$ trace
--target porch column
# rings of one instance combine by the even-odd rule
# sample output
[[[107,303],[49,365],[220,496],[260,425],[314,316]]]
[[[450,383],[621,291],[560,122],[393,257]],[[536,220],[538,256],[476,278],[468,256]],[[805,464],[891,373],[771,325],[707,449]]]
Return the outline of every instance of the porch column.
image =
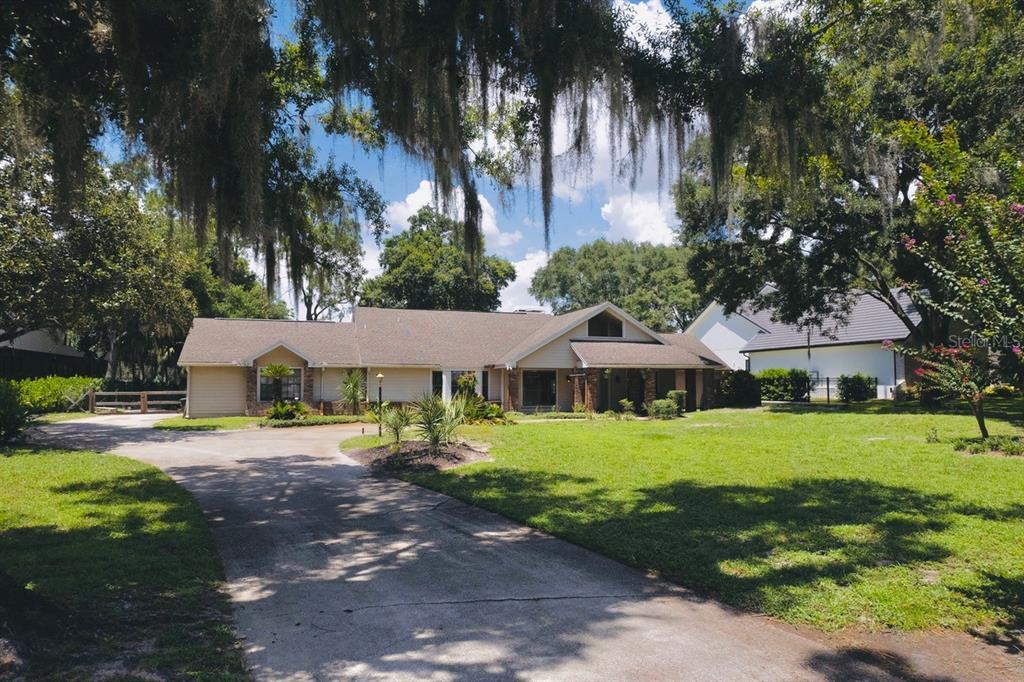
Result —
[[[585,399],[586,391],[583,371],[576,369],[572,378],[573,386],[573,406],[580,404],[585,404]]]
[[[443,400],[447,401],[451,400],[453,394],[453,390],[451,378],[451,371],[447,369],[442,369],[442,392],[441,396]]]
[[[585,393],[584,402],[588,411],[597,411],[599,395],[599,382],[601,369],[588,367],[585,371]]]
[[[507,403],[509,411],[517,411],[519,408],[519,391],[521,371],[518,367],[511,370],[507,370],[508,381],[507,382]]]
[[[246,375],[246,416],[258,416],[257,398],[258,380],[258,369],[255,365],[244,368]]]
[[[644,370],[643,369],[644,379],[644,404],[649,405],[657,398],[656,382],[657,374],[655,370],[649,368]]]
[[[303,383],[302,390],[302,401],[312,408],[315,406],[314,397],[314,370],[310,368],[308,362],[304,362],[302,370],[302,379]]]

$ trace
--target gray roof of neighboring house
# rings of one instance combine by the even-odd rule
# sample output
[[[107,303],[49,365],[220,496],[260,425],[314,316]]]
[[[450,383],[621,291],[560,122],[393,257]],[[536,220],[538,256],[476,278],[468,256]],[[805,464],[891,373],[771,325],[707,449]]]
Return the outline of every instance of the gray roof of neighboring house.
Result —
[[[46,330],[34,330],[16,337],[11,341],[0,342],[0,347],[7,347],[18,350],[80,358],[85,356],[84,352],[68,346],[53,332]]]
[[[828,321],[821,327],[811,327],[809,337],[807,328],[772,321],[770,311],[750,311],[742,308],[738,313],[763,329],[742,348],[741,352],[753,352],[813,346],[842,345],[877,342],[888,339],[897,340],[905,339],[911,332],[897,315],[884,303],[868,294],[860,294],[855,299],[847,319],[842,324],[835,320]],[[921,315],[914,303],[905,292],[896,293],[905,312],[917,325],[921,320]]]
[[[537,347],[557,338],[608,306],[604,304],[558,316],[542,313],[498,313],[393,309],[357,307],[352,322],[309,322],[305,321],[196,318],[178,360],[181,365],[223,364],[248,365],[257,357],[279,346],[283,346],[302,356],[314,366],[401,366],[473,368],[514,363]],[[721,361],[694,336],[683,334],[657,335],[665,343],[593,342],[584,345],[620,346],[640,363],[648,357],[657,365],[668,357],[679,366],[709,366]]]

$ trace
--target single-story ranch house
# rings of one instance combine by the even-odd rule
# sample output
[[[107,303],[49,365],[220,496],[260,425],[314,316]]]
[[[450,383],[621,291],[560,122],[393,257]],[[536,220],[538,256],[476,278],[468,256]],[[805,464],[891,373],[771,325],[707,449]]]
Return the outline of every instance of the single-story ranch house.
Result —
[[[293,368],[293,379],[284,381],[284,397],[304,401],[318,411],[331,412],[339,410],[339,385],[350,367],[366,371],[369,399],[376,399],[379,373],[384,400],[407,403],[431,392],[449,398],[460,374],[475,372],[478,393],[510,410],[569,410],[578,402],[597,412],[617,408],[619,399],[630,398],[637,407],[678,388],[687,390],[688,410],[711,405],[716,370],[726,369],[722,361],[692,334],[657,334],[609,302],[562,315],[528,312],[499,313],[356,308],[351,322],[338,322],[195,318],[178,362],[188,370],[186,417],[262,414],[270,405],[272,384],[261,376],[260,368],[269,364],[285,364]]]
[[[908,375],[907,358],[894,349],[883,347],[883,341],[903,342],[912,332],[886,304],[867,294],[856,295],[846,320],[827,319],[821,326],[802,328],[776,321],[772,310],[756,310],[748,304],[732,314],[717,302],[710,303],[685,330],[699,339],[732,369],[746,369],[754,373],[770,368],[805,369],[816,379],[813,395],[824,398],[826,377],[834,382],[840,375],[862,373],[877,379],[877,398],[891,398],[899,385],[905,382]],[[919,324],[922,316],[907,294],[898,293],[908,318]]]

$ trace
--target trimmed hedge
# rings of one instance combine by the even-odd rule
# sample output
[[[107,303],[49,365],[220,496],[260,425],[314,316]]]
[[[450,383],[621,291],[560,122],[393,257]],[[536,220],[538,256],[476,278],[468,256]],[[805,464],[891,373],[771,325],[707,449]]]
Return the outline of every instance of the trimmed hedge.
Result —
[[[678,389],[676,390],[669,390],[667,393],[667,398],[673,401],[675,405],[676,416],[682,416],[686,410],[686,402],[687,390]]]
[[[761,400],[784,401],[808,401],[810,392],[810,376],[807,371],[800,369],[769,368],[757,373],[756,378],[760,386]]]
[[[349,424],[363,422],[369,422],[369,417],[357,415],[312,415],[290,420],[274,419],[265,419],[262,423],[263,426],[274,428],[281,428],[313,426],[336,424]]]
[[[648,416],[654,419],[674,419],[677,415],[677,405],[674,400],[665,398],[652,401],[647,407]]]
[[[875,378],[862,373],[858,373],[850,375],[840,375],[837,386],[839,398],[842,402],[862,402],[876,397],[876,385]]]
[[[757,379],[749,372],[745,370],[737,370],[723,373],[718,389],[718,401],[721,406],[730,407],[748,407],[760,405],[761,401],[760,389]]]
[[[78,376],[67,377],[49,376],[43,378],[27,379],[16,382],[23,404],[33,413],[57,412],[67,410],[74,401],[78,399],[91,388],[100,389],[103,380],[97,378]]]
[[[32,418],[26,405],[20,397],[19,388],[16,382],[0,379],[0,444],[11,442],[21,437],[23,433],[31,424]]]

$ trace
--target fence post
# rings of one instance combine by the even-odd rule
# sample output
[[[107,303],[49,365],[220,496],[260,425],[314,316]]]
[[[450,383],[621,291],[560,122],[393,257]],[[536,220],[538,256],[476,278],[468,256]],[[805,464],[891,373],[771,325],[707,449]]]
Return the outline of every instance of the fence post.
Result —
[[[830,377],[826,377],[826,404],[830,406]]]
[[[140,413],[145,415],[148,411],[148,394],[145,392],[140,392]]]
[[[88,411],[91,413],[95,413],[96,409],[96,403],[95,388],[90,388],[88,392]]]

